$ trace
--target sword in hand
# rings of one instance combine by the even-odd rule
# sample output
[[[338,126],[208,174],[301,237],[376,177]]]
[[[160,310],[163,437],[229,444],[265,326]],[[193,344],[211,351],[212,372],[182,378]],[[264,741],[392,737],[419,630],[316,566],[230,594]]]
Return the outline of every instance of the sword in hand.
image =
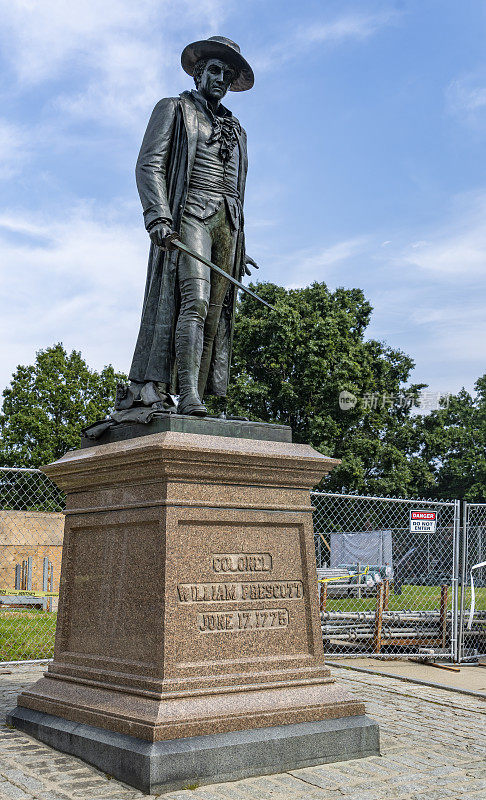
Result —
[[[231,283],[241,290],[260,302],[274,312],[276,309],[269,303],[222,269],[208,259],[192,250],[179,239],[176,231],[164,238],[164,248],[170,250],[175,248],[197,260],[205,265],[215,272],[225,278]]]

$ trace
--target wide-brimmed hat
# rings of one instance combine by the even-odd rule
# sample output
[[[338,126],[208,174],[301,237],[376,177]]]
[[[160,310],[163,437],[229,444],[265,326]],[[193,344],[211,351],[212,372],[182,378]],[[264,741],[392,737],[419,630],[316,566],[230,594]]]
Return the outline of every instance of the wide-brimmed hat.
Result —
[[[214,36],[204,40],[193,42],[185,47],[181,56],[181,64],[186,73],[193,76],[195,63],[203,58],[217,58],[237,68],[237,75],[230,87],[230,91],[243,91],[252,88],[254,81],[253,71],[247,61],[242,57],[239,46],[228,38],[220,36]]]

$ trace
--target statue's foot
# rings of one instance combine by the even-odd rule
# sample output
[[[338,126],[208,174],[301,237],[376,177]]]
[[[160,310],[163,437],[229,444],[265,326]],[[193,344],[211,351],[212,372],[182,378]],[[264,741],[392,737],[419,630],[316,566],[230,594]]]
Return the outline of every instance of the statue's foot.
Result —
[[[120,411],[142,406],[155,408],[157,410],[161,410],[171,412],[175,412],[175,402],[167,390],[166,384],[149,381],[143,383],[139,382],[131,381],[128,387],[120,383],[117,387],[115,406],[115,410]]]
[[[133,404],[133,397],[129,390],[129,387],[123,384],[118,384],[116,390],[115,404],[114,406],[115,410],[124,410],[130,408]]]
[[[152,381],[147,381],[142,387],[140,391],[140,400],[144,406],[152,407],[157,410],[171,411],[175,411],[175,402],[167,390],[166,384]]]
[[[137,384],[132,381],[129,386],[122,384],[117,384],[115,403],[114,407],[116,411],[126,410],[132,408],[136,402],[140,400],[140,392],[141,384]]]
[[[161,401],[156,403],[152,404],[151,408],[155,411],[169,414],[173,414],[177,413],[177,408],[174,403],[170,404],[165,402]]]
[[[140,394],[140,398],[144,406],[151,406],[155,403],[162,401],[163,397],[159,394],[153,381],[149,381],[143,384]]]
[[[177,411],[178,414],[199,416],[204,416],[208,415],[208,411],[204,404],[201,401],[197,394],[192,392],[180,396]]]

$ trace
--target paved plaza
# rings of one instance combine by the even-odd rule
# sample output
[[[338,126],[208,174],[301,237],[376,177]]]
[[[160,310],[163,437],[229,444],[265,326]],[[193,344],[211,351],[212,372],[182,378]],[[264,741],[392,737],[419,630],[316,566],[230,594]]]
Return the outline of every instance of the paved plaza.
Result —
[[[303,769],[282,774],[171,792],[162,797],[167,800],[380,800],[387,798],[395,800],[486,799],[486,746],[485,703],[482,699],[439,688],[415,685],[382,675],[371,675],[333,667],[333,674],[341,684],[367,701],[367,713],[380,723],[382,756]],[[73,757],[61,754],[5,725],[5,711],[16,706],[16,694],[39,678],[45,666],[0,667],[0,800],[115,800],[133,800],[147,796],[122,784]]]

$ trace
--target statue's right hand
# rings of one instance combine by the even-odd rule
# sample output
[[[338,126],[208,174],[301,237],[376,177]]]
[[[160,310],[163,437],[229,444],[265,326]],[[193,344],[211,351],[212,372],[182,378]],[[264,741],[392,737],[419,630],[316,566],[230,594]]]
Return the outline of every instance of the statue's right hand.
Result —
[[[164,240],[173,232],[170,226],[166,222],[161,222],[153,227],[150,231],[149,235],[151,240],[153,244],[161,248],[164,248]]]

